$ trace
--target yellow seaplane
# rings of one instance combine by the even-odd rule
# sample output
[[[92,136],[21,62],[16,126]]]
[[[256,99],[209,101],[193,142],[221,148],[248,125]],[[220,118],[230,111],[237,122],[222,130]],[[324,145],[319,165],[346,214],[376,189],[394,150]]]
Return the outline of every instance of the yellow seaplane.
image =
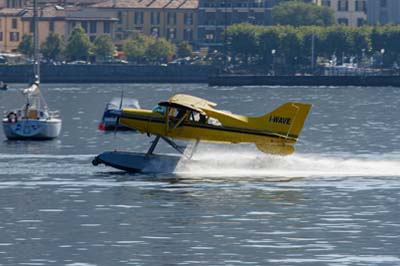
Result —
[[[158,166],[161,172],[173,170],[181,157],[191,158],[199,142],[230,143],[254,143],[259,150],[265,153],[279,155],[289,155],[295,151],[294,145],[297,141],[312,104],[296,102],[287,102],[268,114],[258,117],[251,117],[229,113],[215,108],[217,104],[201,98],[184,94],[178,94],[173,96],[167,101],[160,102],[153,110],[135,109],[124,109],[111,111],[118,119],[118,123],[142,133],[156,136],[147,153],[120,152],[116,151],[103,153],[95,157],[92,162],[94,166],[102,163],[109,166],[131,172],[154,172],[154,166]],[[181,154],[180,156],[162,155],[153,154],[160,139],[165,141]],[[175,139],[195,141],[191,153],[186,155],[185,149],[174,143]]]

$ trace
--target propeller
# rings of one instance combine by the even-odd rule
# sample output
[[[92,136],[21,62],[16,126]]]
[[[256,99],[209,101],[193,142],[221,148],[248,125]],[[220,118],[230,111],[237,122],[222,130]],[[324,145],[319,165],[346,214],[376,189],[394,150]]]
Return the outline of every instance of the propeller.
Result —
[[[119,111],[115,113],[116,117],[117,115],[116,122],[114,130],[114,137],[116,136],[117,132],[119,126],[120,116],[122,113],[123,100],[124,96],[124,92],[122,89],[121,93],[121,97],[119,106],[118,110]]]

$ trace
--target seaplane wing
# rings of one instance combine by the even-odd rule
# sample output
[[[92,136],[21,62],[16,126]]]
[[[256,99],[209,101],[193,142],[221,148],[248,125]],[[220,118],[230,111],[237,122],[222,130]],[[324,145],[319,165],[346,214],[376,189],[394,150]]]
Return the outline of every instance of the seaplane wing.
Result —
[[[178,94],[173,96],[167,101],[160,102],[153,110],[135,109],[123,109],[114,113],[119,117],[119,122],[123,125],[137,130],[142,133],[151,134],[165,138],[189,140],[223,143],[254,143],[259,150],[266,153],[284,155],[292,154],[295,150],[293,145],[296,143],[310,109],[311,105],[306,103],[294,102],[289,102],[284,104],[271,112],[259,117],[250,117],[234,114],[213,108],[217,105],[207,100],[189,95],[182,94]]]

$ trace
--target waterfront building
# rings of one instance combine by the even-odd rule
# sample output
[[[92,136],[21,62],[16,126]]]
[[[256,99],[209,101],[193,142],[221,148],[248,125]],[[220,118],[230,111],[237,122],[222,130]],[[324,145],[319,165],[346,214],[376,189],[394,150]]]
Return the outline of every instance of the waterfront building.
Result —
[[[53,32],[60,35],[61,37],[65,37],[65,9],[61,7],[57,6],[45,6],[47,7],[40,8],[38,14],[38,35],[39,45],[45,41],[50,32]],[[24,13],[22,14],[21,19],[23,27],[23,34],[28,34],[33,35],[34,31],[33,14],[33,10],[30,6],[30,8],[26,8]]]
[[[368,24],[377,24],[381,25],[392,24],[400,24],[400,0],[367,0],[367,8]]]
[[[367,18],[367,0],[315,0],[316,5],[331,7],[333,10],[338,23],[351,26],[361,26],[366,24]],[[379,1],[377,0],[371,0],[374,1]]]
[[[15,51],[22,38],[24,31],[24,26],[22,22],[22,16],[26,11],[25,9],[9,8],[4,8],[0,10],[0,52],[8,52]]]
[[[260,25],[272,25],[271,9],[277,4],[277,0],[199,0],[198,17],[198,30],[199,46],[222,46],[226,42],[224,32],[227,26],[239,23],[248,23]]]
[[[94,41],[95,38],[104,35],[109,35],[114,41],[115,37],[115,33],[117,25],[118,19],[106,12],[96,12],[96,10],[90,9],[78,9],[74,10],[70,10],[66,12],[65,23],[66,21],[65,34],[65,41],[67,41],[74,28],[79,25],[84,29],[90,40],[90,41]]]
[[[40,9],[39,14],[39,35],[38,33],[39,44],[43,43],[51,32],[53,32],[61,36],[66,43],[74,27],[80,25],[85,30],[91,41],[101,35],[109,35],[113,40],[115,37],[115,31],[117,24],[117,19],[105,13],[97,13],[90,9],[83,9],[76,7],[63,7],[55,5],[53,6],[46,6]],[[5,8],[0,10],[0,50],[3,52],[15,52],[24,34],[28,34],[32,35],[34,30],[33,19],[33,8],[17,9],[13,9]]]
[[[0,0],[0,8],[24,8],[26,5],[27,0]]]
[[[187,41],[193,43],[197,41],[197,16],[198,0],[177,0],[173,1],[167,0],[159,0],[155,1],[147,0],[110,0],[90,6],[99,12],[106,12],[112,15],[118,19],[116,34],[116,40],[119,41],[129,38],[135,33],[141,33],[156,37],[163,37],[173,42]]]

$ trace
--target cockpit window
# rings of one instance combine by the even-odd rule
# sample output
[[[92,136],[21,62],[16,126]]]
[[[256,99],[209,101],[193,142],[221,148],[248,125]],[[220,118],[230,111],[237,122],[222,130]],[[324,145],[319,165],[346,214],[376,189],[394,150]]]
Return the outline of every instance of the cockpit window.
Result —
[[[164,106],[156,105],[158,106],[154,107],[152,111],[157,113],[164,114],[165,114],[166,110],[166,107]]]

